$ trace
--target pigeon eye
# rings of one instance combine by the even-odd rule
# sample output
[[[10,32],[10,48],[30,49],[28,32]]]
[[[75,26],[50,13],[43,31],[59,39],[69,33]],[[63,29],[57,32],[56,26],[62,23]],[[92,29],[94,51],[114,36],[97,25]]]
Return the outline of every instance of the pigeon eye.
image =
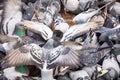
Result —
[[[84,80],[82,79],[84,78],[81,77],[77,78],[77,80]]]
[[[28,13],[29,16],[32,14]]]
[[[91,80],[89,76],[85,76],[84,79],[87,80]]]

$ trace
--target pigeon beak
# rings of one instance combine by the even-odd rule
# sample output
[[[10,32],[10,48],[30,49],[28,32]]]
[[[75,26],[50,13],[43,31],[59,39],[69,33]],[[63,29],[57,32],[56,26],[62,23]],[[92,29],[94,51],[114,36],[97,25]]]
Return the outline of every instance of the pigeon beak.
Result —
[[[100,74],[99,73],[97,77],[100,77],[106,74],[107,72],[108,74],[108,70],[102,70],[99,72]]]

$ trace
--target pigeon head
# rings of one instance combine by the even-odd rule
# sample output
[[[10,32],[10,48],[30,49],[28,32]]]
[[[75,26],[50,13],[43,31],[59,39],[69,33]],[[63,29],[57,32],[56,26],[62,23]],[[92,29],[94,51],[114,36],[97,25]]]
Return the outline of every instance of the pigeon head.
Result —
[[[84,78],[81,77],[77,78],[77,80],[84,80],[82,79]]]
[[[119,76],[117,72],[114,68],[113,69],[112,67],[107,69],[108,71],[108,73],[107,73],[103,76],[107,79],[114,79],[118,77]]]
[[[101,41],[105,41],[109,39],[109,37],[103,33],[104,34],[101,34],[99,38],[99,43]]]
[[[55,7],[53,8],[56,9],[56,12],[59,12],[61,8],[60,5],[61,7],[60,2],[60,0],[56,0],[51,3],[51,7]]]
[[[16,24],[14,32],[14,34],[19,36],[20,37],[24,36],[25,34],[25,29],[23,25],[19,23],[17,24]]]

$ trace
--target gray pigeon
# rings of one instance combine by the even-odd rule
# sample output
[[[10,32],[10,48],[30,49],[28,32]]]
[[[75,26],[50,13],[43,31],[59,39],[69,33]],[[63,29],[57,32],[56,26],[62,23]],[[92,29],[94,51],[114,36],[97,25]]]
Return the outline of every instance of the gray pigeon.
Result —
[[[103,63],[102,62],[102,67],[103,69],[107,69],[108,71],[109,72],[105,75],[104,76],[107,80],[114,79],[118,78],[118,77],[120,74],[120,70],[118,62],[116,60],[114,55],[112,54],[113,55],[109,55],[105,57]]]
[[[4,14],[2,18],[1,27],[1,32],[4,34],[8,35],[12,35],[14,31],[15,27],[16,24],[20,22],[21,22],[22,18],[21,5],[21,0],[16,0],[18,1],[14,0],[7,0],[9,1],[5,1],[4,11],[3,12]]]
[[[90,76],[88,74],[85,70],[77,70],[79,71],[70,72],[70,75],[69,75],[71,79],[72,80],[91,80]]]
[[[50,5],[48,5],[45,12],[44,11],[44,16],[42,20],[42,22],[48,26],[50,26],[53,21],[54,15],[60,11],[61,7],[59,0],[55,0],[51,1]]]
[[[62,39],[60,40],[61,42],[64,41],[68,41],[75,38],[80,36],[88,32],[89,32],[90,28],[92,30],[96,30],[100,28],[100,26],[101,28],[100,23],[96,22],[86,22],[88,23],[74,25],[69,28],[63,35]]]

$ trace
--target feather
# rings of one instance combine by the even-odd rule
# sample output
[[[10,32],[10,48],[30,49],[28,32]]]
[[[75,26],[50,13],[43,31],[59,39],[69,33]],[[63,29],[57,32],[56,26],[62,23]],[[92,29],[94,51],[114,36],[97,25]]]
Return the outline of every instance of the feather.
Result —
[[[42,53],[37,52],[36,54],[36,51],[40,51],[41,52],[40,49],[41,51],[41,48],[35,44],[31,43],[32,44],[27,44],[21,47],[16,49],[7,55],[6,54],[5,58],[3,58],[2,62],[2,66],[5,67],[17,66],[24,65],[34,65],[34,60],[35,62],[34,58],[36,58],[32,55],[38,55],[39,54],[38,58],[39,57],[40,57],[41,54]]]
[[[50,39],[52,37],[53,33],[52,31],[49,27],[42,23],[39,23],[31,21],[24,20],[23,23],[24,26],[29,30],[34,31],[32,32],[36,33],[40,35],[46,40]]]
[[[12,35],[15,28],[15,25],[20,22],[21,22],[22,17],[21,8],[21,0],[8,0],[5,2],[5,6],[3,12],[4,13],[2,19],[1,25],[2,29],[1,29],[4,34]]]
[[[100,23],[96,22],[89,22],[82,24],[78,24],[70,27],[64,34],[61,40],[61,43],[63,41],[67,41],[73,39],[86,33],[89,32],[90,28],[92,30],[96,30],[100,28],[100,26],[101,28]]]
[[[92,66],[94,65],[97,63],[106,55],[110,53],[111,50],[111,48],[108,47],[106,47],[106,44],[103,44],[100,48],[97,48],[95,49],[95,47],[92,48],[92,47],[91,48],[87,48],[85,49],[85,48],[82,49],[81,50],[77,51],[79,53],[80,56],[80,59],[81,59],[81,63],[83,63],[84,65],[86,65],[86,66]],[[105,48],[106,47],[106,48]]]
[[[82,66],[82,64],[80,64],[79,54],[68,47],[60,45],[61,46],[59,46],[52,50],[49,54],[49,61],[50,59],[49,65],[52,66],[64,66],[77,67]]]

